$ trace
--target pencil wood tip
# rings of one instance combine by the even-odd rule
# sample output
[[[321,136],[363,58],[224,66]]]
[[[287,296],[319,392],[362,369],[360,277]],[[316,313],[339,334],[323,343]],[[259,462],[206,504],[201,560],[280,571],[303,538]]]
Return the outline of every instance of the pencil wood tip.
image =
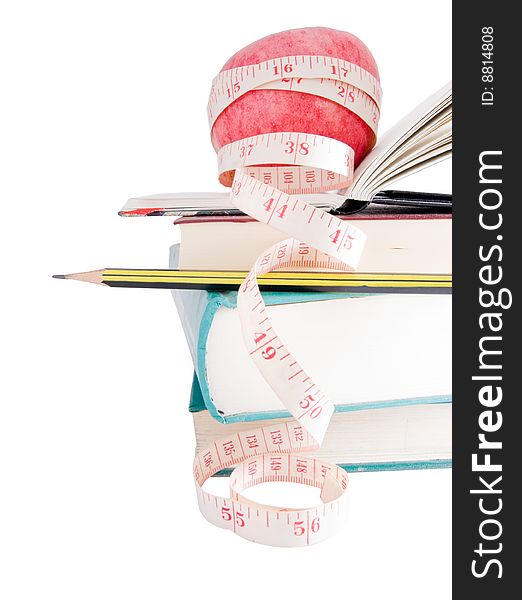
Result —
[[[82,281],[90,283],[99,284],[103,284],[103,269],[101,270],[94,271],[75,273],[65,274],[61,274],[53,275],[53,278],[61,279]]]

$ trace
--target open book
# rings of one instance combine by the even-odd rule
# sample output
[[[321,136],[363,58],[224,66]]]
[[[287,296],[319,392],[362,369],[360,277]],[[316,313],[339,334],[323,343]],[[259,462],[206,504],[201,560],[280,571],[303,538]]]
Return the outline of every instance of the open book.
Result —
[[[397,180],[450,157],[452,150],[452,88],[450,82],[436,93],[428,98],[383,135],[379,142],[358,167],[351,185],[344,193],[350,198],[363,201],[370,201],[378,192]]]
[[[401,192],[381,192],[389,185],[399,179],[449,157],[452,151],[452,89],[451,82],[423,102],[385,133],[377,144],[356,169],[351,187],[336,193],[306,194],[306,202],[327,210],[346,210],[352,200],[367,202],[374,199],[383,203],[415,205],[415,193]],[[160,194],[130,199],[118,214],[125,216],[190,216],[204,213],[238,214],[238,210],[231,204],[229,192],[215,193],[182,193]],[[451,199],[446,196],[419,194],[419,205],[431,204],[435,208],[451,207]]]

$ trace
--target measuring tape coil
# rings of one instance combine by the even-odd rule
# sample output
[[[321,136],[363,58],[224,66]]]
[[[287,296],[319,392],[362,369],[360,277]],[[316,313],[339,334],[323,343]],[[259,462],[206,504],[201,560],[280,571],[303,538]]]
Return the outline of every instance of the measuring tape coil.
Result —
[[[343,142],[318,135],[299,132],[279,132],[253,136],[223,146],[218,152],[218,174],[235,171],[231,193],[233,204],[245,213],[291,236],[270,248],[259,257],[238,290],[237,307],[245,346],[260,372],[295,420],[278,426],[260,427],[224,438],[197,452],[194,463],[194,474],[200,510],[207,520],[252,541],[277,546],[304,546],[322,541],[338,530],[346,516],[347,475],[343,469],[308,456],[320,447],[335,407],[305,371],[272,327],[256,278],[272,270],[294,270],[303,264],[303,255],[308,256],[307,267],[328,264],[333,271],[356,270],[365,242],[365,234],[356,227],[305,202],[300,195],[327,191],[348,186],[353,178],[354,150]],[[253,89],[273,89],[305,92],[333,100],[357,114],[376,132],[382,94],[377,79],[356,65],[332,57],[299,55],[274,59],[222,72],[213,80],[208,107],[209,123],[211,127],[222,112],[235,100]],[[320,488],[322,505],[299,510],[262,505],[244,497],[243,492],[252,486],[271,481],[300,483]],[[203,490],[204,482],[218,471],[234,467],[230,480],[230,497],[224,499]]]

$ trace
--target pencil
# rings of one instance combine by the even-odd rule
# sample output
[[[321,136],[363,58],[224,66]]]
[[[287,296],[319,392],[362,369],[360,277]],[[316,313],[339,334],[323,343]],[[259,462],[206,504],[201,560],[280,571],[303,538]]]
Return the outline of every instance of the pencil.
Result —
[[[341,272],[292,272],[274,271],[259,277],[258,282],[263,291],[334,292],[367,293],[452,293],[452,276],[436,274],[408,274]],[[77,280],[111,287],[138,288],[219,290],[237,290],[248,273],[237,271],[208,271],[161,269],[112,269],[112,268],[64,275],[53,275],[54,278]]]

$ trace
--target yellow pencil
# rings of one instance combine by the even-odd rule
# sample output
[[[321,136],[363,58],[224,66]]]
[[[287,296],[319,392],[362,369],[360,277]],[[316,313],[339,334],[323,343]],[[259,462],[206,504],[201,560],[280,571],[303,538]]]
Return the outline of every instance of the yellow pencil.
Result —
[[[384,292],[403,293],[452,293],[452,275],[428,274],[362,273],[358,272],[289,272],[277,271],[268,273],[259,277],[259,283],[262,291],[337,292],[374,293]],[[102,269],[100,270],[64,275],[54,275],[55,278],[76,280],[113,287],[221,290],[234,290],[240,286],[247,273],[238,271],[209,271],[158,269]]]

